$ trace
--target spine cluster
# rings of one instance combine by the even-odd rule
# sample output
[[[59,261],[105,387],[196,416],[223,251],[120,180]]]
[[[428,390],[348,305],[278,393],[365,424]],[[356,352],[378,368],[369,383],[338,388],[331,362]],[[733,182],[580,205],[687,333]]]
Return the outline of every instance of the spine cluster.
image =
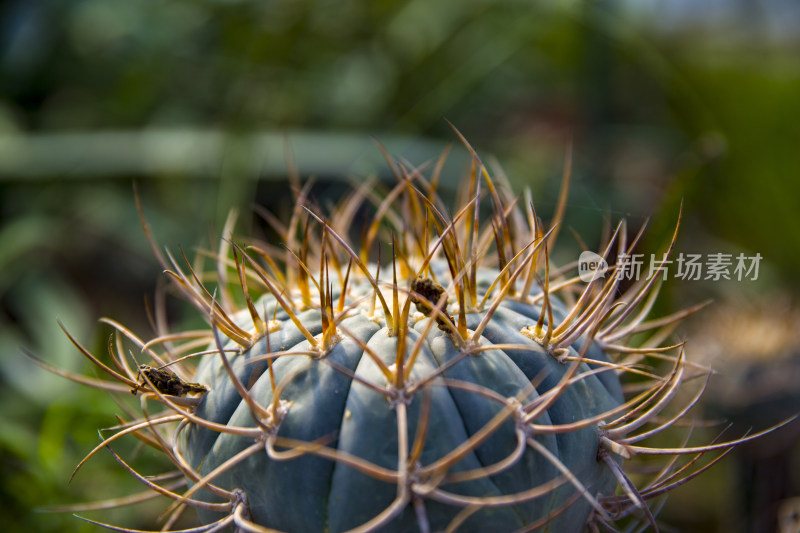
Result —
[[[458,208],[451,212],[437,193],[446,153],[428,169],[386,157],[397,182],[381,196],[372,183],[357,188],[328,212],[313,201],[311,185],[294,180],[295,206],[287,222],[265,213],[283,245],[234,242],[230,219],[217,251],[193,261],[160,252],[142,215],[145,232],[174,287],[208,319],[207,330],[170,332],[161,311],[155,314],[156,336],[147,342],[115,320],[102,319],[118,331],[109,344],[109,364],[68,337],[109,379],[95,379],[47,367],[76,381],[140,400],[140,414],[125,418],[80,464],[129,435],[162,452],[186,484],[169,484],[133,469],[118,455],[116,460],[150,491],[173,501],[163,530],[170,530],[186,507],[197,507],[214,519],[193,531],[213,531],[233,524],[241,531],[275,531],[260,519],[254,494],[236,483],[235,471],[254,458],[286,463],[304,457],[320,458],[396,488],[389,504],[352,527],[353,532],[386,529],[409,512],[422,532],[438,528],[429,516],[432,502],[458,508],[445,528],[455,531],[480,510],[508,508],[559,495],[546,514],[527,521],[526,531],[557,521],[579,500],[588,511],[583,521],[595,530],[628,519],[656,526],[654,509],[661,496],[712,466],[730,447],[758,436],[694,446],[675,436],[673,448],[646,444],[669,430],[687,435],[686,415],[699,401],[711,372],[687,359],[683,343],[669,342],[677,322],[700,309],[704,303],[658,319],[649,317],[661,285],[661,270],[624,288],[614,271],[585,283],[576,273],[577,265],[551,266],[550,257],[563,218],[570,175],[567,164],[555,220],[545,225],[537,215],[528,191],[516,198],[502,177],[493,176],[469,144],[461,137],[472,156],[471,170],[459,194]],[[336,433],[305,441],[283,435],[284,426],[303,400],[291,395],[296,375],[282,369],[283,361],[299,357],[335,372],[355,388],[387,400],[394,428],[396,460],[389,466],[341,449]],[[559,374],[545,389],[540,386],[548,376],[528,376],[525,386],[509,397],[489,386],[454,378],[455,369],[500,350],[546,357]],[[426,453],[437,440],[435,387],[461,391],[494,405],[492,413],[468,438],[430,460]],[[568,423],[541,423],[548,410],[583,383],[598,379],[619,384],[620,398],[612,405],[601,405]],[[505,475],[527,456],[536,456],[554,473],[537,484],[507,494],[467,495],[446,487]],[[611,482],[612,489],[599,492],[593,481],[572,470],[544,440],[590,430],[589,453]],[[608,261],[632,254],[645,228],[631,237],[623,220],[605,236],[598,254]],[[467,457],[479,452],[503,428],[511,428],[512,449],[494,464],[457,469]],[[237,452],[214,463],[187,446],[209,434],[216,440],[235,436],[242,443]],[[239,425],[214,418],[210,405],[221,395],[222,381],[250,416]],[[517,324],[507,342],[486,341],[496,322],[509,327],[511,310],[525,308],[531,320]],[[336,359],[347,350],[358,350],[374,371],[369,375]],[[433,339],[448,346],[445,359],[433,357]],[[377,348],[362,331],[388,339]],[[255,394],[259,380],[265,383],[266,395]],[[666,252],[673,252],[678,225]],[[346,409],[342,419],[360,415]],[[705,454],[722,451],[710,461]]]

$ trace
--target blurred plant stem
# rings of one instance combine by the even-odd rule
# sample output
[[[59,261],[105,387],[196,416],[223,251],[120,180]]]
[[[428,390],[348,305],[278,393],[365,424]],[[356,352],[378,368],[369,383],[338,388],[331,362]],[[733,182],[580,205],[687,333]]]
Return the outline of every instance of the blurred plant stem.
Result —
[[[21,180],[55,178],[88,179],[100,177],[128,177],[132,175],[173,175],[219,179],[223,168],[229,164],[243,176],[253,179],[286,179],[287,155],[291,153],[301,176],[317,175],[364,176],[385,171],[386,164],[375,146],[376,141],[384,145],[390,153],[415,161],[435,161],[446,145],[440,141],[408,136],[382,136],[374,141],[362,133],[324,133],[305,131],[283,133],[267,131],[237,133],[214,129],[148,129],[138,131],[120,130],[33,134],[0,134],[0,179]]]

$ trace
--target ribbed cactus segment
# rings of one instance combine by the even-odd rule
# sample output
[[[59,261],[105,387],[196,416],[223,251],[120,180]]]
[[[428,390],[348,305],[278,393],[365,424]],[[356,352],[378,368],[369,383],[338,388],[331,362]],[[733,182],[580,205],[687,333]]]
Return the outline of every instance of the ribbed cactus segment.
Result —
[[[466,502],[482,498],[507,499],[509,504],[480,508],[462,519],[465,530],[517,530],[553,514],[551,525],[565,531],[582,527],[592,507],[583,499],[574,503],[569,513],[555,515],[578,489],[563,477],[555,463],[527,445],[527,438],[535,439],[575,475],[591,494],[610,491],[616,483],[613,475],[597,461],[599,435],[596,423],[578,430],[556,434],[540,433],[525,428],[525,416],[534,410],[541,411],[533,422],[549,427],[597,417],[618,407],[623,400],[618,378],[610,371],[605,383],[586,361],[576,367],[558,361],[519,330],[537,323],[542,305],[500,303],[482,336],[465,347],[457,347],[449,335],[421,313],[411,316],[402,336],[368,318],[369,304],[346,301],[351,313],[337,324],[343,338],[323,354],[292,356],[316,351],[284,312],[275,317],[269,339],[271,351],[285,354],[271,359],[272,373],[266,372],[267,337],[245,352],[229,343],[231,365],[258,404],[269,405],[274,401],[273,381],[281,385],[280,398],[289,404],[274,435],[296,442],[332,441],[330,450],[396,473],[399,466],[398,403],[405,405],[406,446],[418,446],[417,464],[409,468],[409,492],[416,492],[386,527],[397,531],[417,530],[418,520],[414,505],[423,506],[431,530],[444,530],[466,507],[447,500],[450,493]],[[389,481],[332,459],[309,454],[282,462],[266,452],[255,454],[227,471],[214,482],[223,487],[244,489],[254,521],[284,531],[346,531],[365,523],[389,507],[402,491],[400,475]],[[211,390],[197,408],[196,416],[235,426],[255,426],[249,406],[232,384],[216,353],[202,359],[194,378],[209,384]],[[183,434],[180,447],[189,463],[203,476],[252,444],[252,438],[230,435],[192,425]],[[403,389],[394,388],[374,358],[379,358],[385,369],[394,366],[399,343],[405,343],[404,360],[414,362]],[[575,371],[576,380],[559,393],[545,410],[537,407],[549,401],[542,395],[556,388],[567,373]],[[487,311],[467,313],[467,331],[473,331],[486,316]],[[320,313],[306,312],[310,334],[320,334]],[[267,296],[256,307],[275,308],[274,298]],[[583,346],[581,340],[567,352],[577,359]],[[602,351],[596,350],[604,362],[609,363]]]

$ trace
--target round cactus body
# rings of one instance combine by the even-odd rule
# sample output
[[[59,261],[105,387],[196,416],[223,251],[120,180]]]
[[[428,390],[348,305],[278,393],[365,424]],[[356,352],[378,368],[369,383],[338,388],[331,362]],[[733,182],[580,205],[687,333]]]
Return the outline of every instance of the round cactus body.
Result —
[[[326,442],[331,457],[312,454],[281,460],[279,443],[264,442],[277,453],[273,456],[263,449],[222,473],[213,483],[227,489],[240,488],[246,494],[253,521],[283,531],[348,531],[377,517],[405,492],[402,510],[385,523],[385,531],[419,531],[420,512],[431,530],[439,532],[458,519],[465,531],[514,531],[539,522],[554,531],[578,531],[588,519],[592,504],[574,496],[584,489],[590,494],[612,494],[617,480],[598,459],[599,439],[598,423],[623,402],[620,383],[614,372],[578,360],[581,354],[608,363],[607,355],[581,338],[555,356],[523,332],[536,326],[542,311],[540,291],[537,305],[517,299],[499,302],[477,338],[472,336],[469,343],[454,342],[454,333],[421,312],[410,313],[401,333],[385,326],[369,307],[370,284],[350,286],[346,316],[337,322],[339,337],[323,348],[309,342],[270,294],[254,306],[273,317],[266,336],[246,351],[229,342],[231,368],[254,400],[263,406],[274,404],[276,383],[281,394],[273,435],[288,442]],[[255,426],[251,407],[235,387],[218,354],[206,355],[193,376],[211,389],[198,406],[196,416],[230,426]],[[188,462],[203,476],[252,445],[253,439],[191,425],[184,433],[179,446]],[[310,310],[297,315],[311,335],[322,335],[320,311]],[[500,272],[482,269],[478,273],[477,294],[481,299]],[[490,312],[486,308],[465,313],[467,331],[473,334]],[[401,388],[391,379],[399,348],[409,370]],[[562,427],[585,420],[594,422],[570,431],[537,431],[528,421],[538,426]],[[407,475],[399,475],[400,454],[414,457],[414,465],[406,461]],[[360,459],[364,468],[335,460],[337,456]],[[557,301],[551,300],[555,319],[564,318]],[[465,512],[469,505],[484,501],[490,504]],[[281,353],[271,358],[268,372],[265,354]],[[393,479],[383,479],[382,472],[395,472]],[[574,474],[575,480],[563,476],[563,468]],[[405,444],[397,437],[404,430]]]

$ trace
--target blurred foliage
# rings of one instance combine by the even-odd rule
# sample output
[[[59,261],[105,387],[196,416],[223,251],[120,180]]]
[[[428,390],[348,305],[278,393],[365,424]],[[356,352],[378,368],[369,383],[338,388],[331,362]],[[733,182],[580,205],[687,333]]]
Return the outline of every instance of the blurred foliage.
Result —
[[[240,209],[243,232],[253,225],[252,202],[280,211],[288,189],[277,180],[286,164],[281,136],[287,133],[301,175],[315,174],[323,184],[364,174],[319,163],[365,151],[351,139],[400,135],[437,149],[455,139],[442,117],[454,123],[490,162],[497,160],[516,187],[530,186],[541,215],[552,213],[566,150],[572,141],[574,174],[568,222],[592,245],[605,210],[638,223],[653,215],[646,249],[654,249],[670,235],[683,199],[680,250],[764,255],[760,283],[671,283],[663,303],[666,308],[726,291],[759,291],[765,286],[794,296],[800,264],[800,184],[794,152],[800,137],[800,40],[798,11],[789,0],[761,0],[700,3],[671,0],[641,2],[605,0],[536,2],[472,0],[359,2],[353,1],[142,0],[134,2],[98,0],[7,0],[0,5],[0,342],[2,353],[0,439],[2,513],[17,531],[80,531],[94,529],[68,515],[30,514],[31,507],[130,493],[134,485],[108,454],[97,456],[68,488],[70,470],[97,441],[93,428],[112,426],[118,407],[104,397],[35,368],[22,354],[22,346],[52,364],[78,372],[87,368],[56,325],[57,318],[95,353],[103,353],[109,331],[94,324],[96,316],[113,316],[145,336],[148,329],[143,296],[153,294],[159,270],[139,227],[130,184],[136,179],[155,235],[173,250],[213,242],[230,208]],[[693,499],[679,494],[666,515],[684,531],[731,527],[714,509],[681,508]],[[173,150],[155,133],[222,133],[214,149]],[[147,153],[138,142],[174,152],[170,166],[115,164]],[[732,497],[724,467],[718,466],[711,491]],[[391,149],[419,164],[418,149]],[[133,525],[143,515],[134,509],[121,520]],[[56,142],[77,133],[85,146]],[[248,136],[264,133],[269,143],[251,143]],[[464,168],[464,159],[456,156],[452,175]]]

